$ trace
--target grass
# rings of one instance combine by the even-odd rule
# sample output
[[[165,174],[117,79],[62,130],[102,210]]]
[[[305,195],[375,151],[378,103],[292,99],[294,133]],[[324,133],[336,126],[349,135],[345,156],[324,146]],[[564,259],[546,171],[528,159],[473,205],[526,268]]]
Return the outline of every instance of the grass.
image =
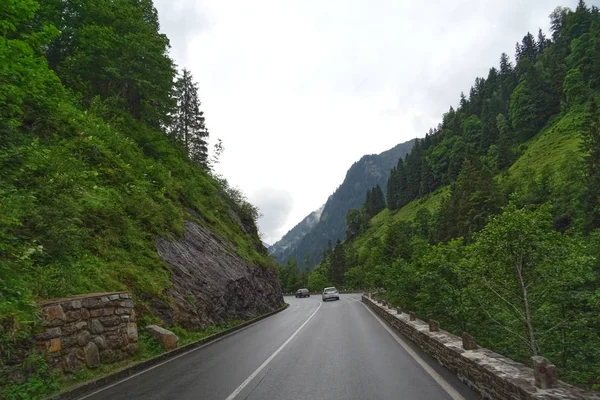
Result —
[[[580,149],[581,137],[580,132],[585,122],[584,118],[585,114],[583,107],[571,109],[567,114],[556,119],[554,123],[550,125],[523,145],[524,152],[509,169],[507,175],[497,178],[502,183],[507,183],[511,182],[517,184],[528,179],[530,174],[538,175],[545,170],[553,170],[558,173],[561,165],[574,154],[580,153]]]

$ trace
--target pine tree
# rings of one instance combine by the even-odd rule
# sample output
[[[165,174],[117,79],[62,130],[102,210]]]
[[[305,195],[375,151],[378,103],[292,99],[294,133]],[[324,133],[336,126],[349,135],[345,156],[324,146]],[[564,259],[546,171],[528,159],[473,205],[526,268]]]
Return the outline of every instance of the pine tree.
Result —
[[[331,274],[330,279],[332,283],[339,286],[343,285],[344,281],[344,276],[346,268],[345,245],[339,240],[338,240],[332,254],[331,263]]]
[[[206,168],[208,153],[207,144],[208,132],[205,125],[205,118],[202,111],[200,111],[200,101],[198,95],[198,88],[191,75],[190,71],[184,68],[182,74],[177,80],[175,84],[174,96],[177,102],[177,107],[171,131],[172,135],[183,145],[187,152],[189,157],[200,165]]]
[[[586,167],[586,188],[585,203],[586,211],[588,215],[586,228],[589,230],[600,228],[600,115],[596,101],[593,97],[592,99],[589,108],[586,126],[588,127],[584,132],[584,136],[582,144],[582,149],[586,154],[585,159]]]
[[[386,204],[384,195],[382,190],[380,186],[376,185],[373,189],[373,216],[377,215],[378,213],[382,211],[386,208]]]
[[[543,32],[541,28],[540,28],[538,32],[537,46],[537,50],[539,54],[540,53],[547,48],[550,44],[550,43]]]
[[[513,136],[508,122],[503,114],[498,114],[496,120],[497,124],[497,128],[499,132],[499,136],[497,148],[497,167],[502,170],[508,167],[512,164],[514,157],[512,149],[513,141]]]

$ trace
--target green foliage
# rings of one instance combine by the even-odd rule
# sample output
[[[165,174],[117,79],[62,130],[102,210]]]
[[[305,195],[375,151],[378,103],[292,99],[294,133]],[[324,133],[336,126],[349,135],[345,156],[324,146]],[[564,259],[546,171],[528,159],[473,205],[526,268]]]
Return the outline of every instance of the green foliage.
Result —
[[[21,370],[29,371],[29,375],[23,382],[11,382],[4,385],[0,386],[0,395],[3,399],[10,400],[19,400],[38,399],[43,398],[55,392],[61,387],[58,378],[58,372],[49,369],[43,356],[35,353],[30,353],[21,366]]]
[[[301,273],[300,269],[297,262],[295,260],[289,259],[286,266],[279,266],[279,279],[283,293],[292,293],[296,291],[301,288],[306,288],[308,284],[308,276],[306,270],[305,273]]]
[[[208,168],[208,154],[207,139],[209,134],[205,125],[205,118],[202,111],[200,111],[200,101],[198,95],[198,85],[194,82],[190,71],[184,68],[182,74],[175,83],[174,94],[177,104],[175,115],[171,131],[172,136],[181,143],[187,152],[189,157],[204,168]]]
[[[38,3],[27,0],[14,0],[0,6],[0,140],[0,354],[2,361],[15,355],[35,328],[38,308],[34,301],[90,292],[131,290],[140,298],[157,297],[168,301],[167,291],[171,285],[169,269],[156,252],[155,238],[175,239],[183,234],[184,220],[191,220],[204,225],[217,235],[229,249],[254,265],[273,266],[260,241],[255,223],[259,213],[240,192],[189,159],[186,152],[166,132],[173,109],[174,63],[167,55],[168,39],[159,33],[158,18],[150,0],[89,1],[85,0],[51,0]],[[32,354],[26,364],[10,367],[25,372],[24,381],[6,388],[5,398],[39,398],[53,389],[53,382],[44,365],[34,363]],[[156,353],[149,340],[146,353]]]
[[[596,228],[600,228],[600,115],[595,98],[590,103],[586,118],[585,130],[583,128],[583,134],[582,149],[585,155],[585,164],[586,168],[585,183],[586,188],[584,200],[587,213],[590,217],[586,224],[588,230]]]
[[[568,71],[565,78],[563,91],[565,99],[565,107],[568,108],[585,102],[589,96],[589,91],[583,80],[581,72],[577,67]]]
[[[373,217],[364,233],[348,235],[343,245],[349,267],[344,281],[353,287],[383,289],[386,298],[404,310],[416,311],[419,316],[440,320],[444,328],[457,334],[467,331],[475,336],[480,344],[520,362],[528,363],[532,354],[543,354],[557,365],[561,379],[587,387],[598,387],[600,380],[600,337],[598,289],[600,274],[598,264],[598,198],[598,115],[596,104],[599,86],[598,53],[600,13],[581,4],[575,12],[558,8],[551,16],[553,33],[551,41],[540,31],[537,38],[528,33],[517,46],[516,68],[503,53],[499,71],[492,67],[486,79],[477,78],[468,98],[462,94],[458,110],[451,109],[444,115],[442,124],[428,133],[392,171],[387,186],[388,209]],[[315,270],[324,277],[331,267],[331,259],[326,258]],[[356,215],[352,215],[353,227],[358,226]]]
[[[437,230],[436,234],[439,241],[446,241],[452,238],[461,237],[470,238],[473,233],[482,229],[485,225],[489,216],[497,212],[502,201],[500,190],[493,178],[491,170],[476,160],[467,159],[464,163],[459,176],[451,188],[450,196],[442,202],[438,216]]]
[[[322,291],[326,287],[331,286],[330,282],[321,270],[317,267],[309,274],[308,279],[308,287],[310,291],[314,291],[318,292]]]
[[[552,218],[549,207],[542,207],[536,210],[517,209],[514,204],[509,204],[500,216],[494,217],[478,237],[472,249],[473,259],[473,267],[480,280],[478,284],[481,288],[479,299],[482,308],[499,326],[518,338],[524,347],[523,351],[528,351],[532,355],[537,355],[541,348],[539,342],[544,332],[550,332],[566,322],[563,307],[575,299],[571,298],[573,289],[579,287],[592,279],[590,259],[585,253],[581,241],[561,234],[552,230]]]

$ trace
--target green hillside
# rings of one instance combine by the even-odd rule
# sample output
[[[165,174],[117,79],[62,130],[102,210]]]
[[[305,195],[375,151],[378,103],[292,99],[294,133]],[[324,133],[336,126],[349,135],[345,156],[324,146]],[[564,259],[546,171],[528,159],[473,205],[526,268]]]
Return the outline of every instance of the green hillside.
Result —
[[[128,290],[136,295],[136,307],[143,321],[157,320],[147,303],[152,299],[168,305],[173,301],[165,292],[172,286],[169,268],[156,251],[155,238],[177,239],[184,234],[184,221],[192,220],[210,229],[230,251],[253,265],[275,268],[258,236],[256,226],[257,210],[237,191],[211,172],[206,144],[207,131],[189,71],[179,76],[168,53],[169,39],[159,32],[158,17],[151,1],[118,0],[113,2],[15,0],[4,5],[0,26],[0,246],[0,389],[9,382],[16,385],[5,394],[9,398],[38,398],[57,388],[46,386],[44,363],[28,352],[35,344],[30,341],[39,324],[37,301],[83,293]],[[40,373],[33,381],[21,382],[19,372]],[[187,104],[181,99],[193,97]]]
[[[405,160],[399,160],[388,181],[385,210],[378,206],[369,190],[362,209],[348,212],[346,240],[325,251],[323,261],[307,278],[312,290],[325,285],[378,290],[379,295],[405,311],[414,311],[420,318],[440,321],[444,329],[459,334],[467,330],[484,346],[528,365],[531,355],[544,355],[557,365],[559,378],[586,387],[600,388],[600,260],[597,255],[600,248],[600,113],[597,106],[600,90],[600,11],[581,2],[575,11],[558,7],[551,16],[552,36],[527,34],[517,46],[514,65],[506,54],[501,55],[499,68],[491,68],[487,78],[477,78],[468,96],[461,95],[459,107],[444,114],[441,124],[417,142]]]

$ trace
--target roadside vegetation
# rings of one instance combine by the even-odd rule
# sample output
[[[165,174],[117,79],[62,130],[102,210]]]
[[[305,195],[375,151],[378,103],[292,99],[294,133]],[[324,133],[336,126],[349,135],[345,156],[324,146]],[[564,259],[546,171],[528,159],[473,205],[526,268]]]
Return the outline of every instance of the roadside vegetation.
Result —
[[[501,55],[499,68],[491,68],[487,78],[477,78],[468,96],[461,93],[459,107],[444,114],[441,124],[416,143],[412,151],[394,167],[387,185],[384,207],[377,187],[368,193],[361,209],[348,211],[346,239],[327,248],[324,259],[305,279],[310,289],[332,285],[342,288],[378,289],[386,300],[405,311],[414,311],[419,318],[440,320],[442,328],[459,335],[466,330],[484,346],[528,365],[532,355],[544,355],[557,366],[560,379],[588,388],[600,389],[600,132],[600,10],[580,1],[575,11],[559,7],[552,13],[550,38],[541,31],[536,35],[528,34],[517,44],[514,64],[506,53]],[[287,267],[288,277],[295,268],[293,263]]]
[[[158,16],[152,1],[16,0],[0,5],[0,259],[0,392],[10,382],[17,392],[9,388],[2,393],[8,398],[37,398],[54,388],[54,375],[47,370],[43,357],[27,353],[40,320],[36,301],[90,292],[132,290],[142,313],[149,312],[143,301],[154,296],[167,300],[165,291],[171,286],[168,267],[157,254],[154,244],[155,237],[173,239],[182,235],[185,220],[193,220],[220,236],[232,251],[251,263],[275,268],[260,241],[255,224],[259,211],[238,191],[211,170],[224,148],[219,141],[211,154],[208,148],[208,135],[197,87],[189,70],[180,71],[168,55],[169,39],[159,32]],[[182,337],[196,338],[195,333],[180,331]]]

